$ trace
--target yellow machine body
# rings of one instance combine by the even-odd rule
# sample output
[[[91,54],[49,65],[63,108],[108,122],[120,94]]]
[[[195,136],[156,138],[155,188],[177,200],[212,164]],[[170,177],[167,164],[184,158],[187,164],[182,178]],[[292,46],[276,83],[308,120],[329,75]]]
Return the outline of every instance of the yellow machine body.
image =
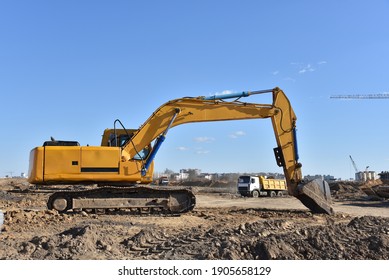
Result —
[[[65,141],[61,141],[65,144],[56,146],[50,144],[34,148],[30,153],[30,157],[29,182],[33,184],[40,184],[81,183],[99,183],[116,184],[137,183],[146,184],[152,182],[153,168],[153,164],[147,171],[146,175],[141,177],[142,159],[140,157],[127,161],[121,161],[121,147],[109,146],[109,137],[113,130],[111,129],[105,129],[102,141],[102,146],[80,146],[73,142],[71,146],[67,146]],[[124,134],[124,130],[117,130],[119,136]],[[149,150],[148,145],[144,150]]]

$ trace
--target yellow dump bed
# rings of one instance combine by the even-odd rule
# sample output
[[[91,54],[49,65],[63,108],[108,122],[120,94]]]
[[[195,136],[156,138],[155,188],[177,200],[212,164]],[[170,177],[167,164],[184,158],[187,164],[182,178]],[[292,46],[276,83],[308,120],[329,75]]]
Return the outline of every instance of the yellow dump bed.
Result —
[[[287,190],[287,188],[286,181],[282,179],[268,179],[262,176],[260,176],[260,181],[262,185],[262,189],[265,190]]]

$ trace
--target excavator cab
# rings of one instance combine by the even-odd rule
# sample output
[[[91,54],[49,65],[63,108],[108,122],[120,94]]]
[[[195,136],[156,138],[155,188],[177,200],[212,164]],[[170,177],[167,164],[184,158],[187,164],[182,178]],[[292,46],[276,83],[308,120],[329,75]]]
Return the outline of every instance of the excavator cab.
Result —
[[[137,130],[133,129],[128,129],[122,128],[124,129],[105,129],[102,139],[101,146],[118,147],[123,147],[127,145],[131,140],[131,138]],[[133,160],[145,160],[149,155],[152,149],[150,144],[140,150],[134,155]]]
[[[131,138],[136,130],[134,129],[118,129],[114,128],[112,129],[108,128],[110,129],[105,129],[103,135],[102,134],[101,146],[118,147],[123,147]]]

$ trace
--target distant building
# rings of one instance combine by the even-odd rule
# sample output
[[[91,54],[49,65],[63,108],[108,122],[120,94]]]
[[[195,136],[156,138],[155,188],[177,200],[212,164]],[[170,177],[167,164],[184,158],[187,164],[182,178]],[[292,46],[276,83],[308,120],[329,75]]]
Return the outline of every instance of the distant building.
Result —
[[[304,175],[304,180],[309,181],[317,179],[319,179],[327,181],[334,181],[337,179],[334,176],[330,175],[306,175],[305,177]]]
[[[189,173],[181,172],[179,173],[175,173],[174,176],[176,181],[180,181],[187,180],[189,177]]]
[[[212,181],[213,180],[217,180],[219,176],[218,175],[217,173],[211,173],[213,174],[207,173],[202,173],[198,176],[201,180],[201,178],[204,179]]]
[[[305,177],[304,175],[304,180],[310,181],[316,179],[322,179],[323,181],[324,177],[323,179],[323,175],[306,175]]]
[[[4,175],[6,176],[2,178],[26,178],[29,177],[25,174],[27,173],[21,172],[20,176],[16,175],[13,175],[13,172],[8,172],[11,174],[9,175]]]
[[[376,175],[375,171],[361,171],[356,173],[355,174],[355,180],[357,181],[364,182],[374,180],[376,179]]]
[[[181,173],[184,174],[190,174],[192,173],[196,175],[197,177],[201,172],[201,170],[199,169],[180,169],[180,175]]]

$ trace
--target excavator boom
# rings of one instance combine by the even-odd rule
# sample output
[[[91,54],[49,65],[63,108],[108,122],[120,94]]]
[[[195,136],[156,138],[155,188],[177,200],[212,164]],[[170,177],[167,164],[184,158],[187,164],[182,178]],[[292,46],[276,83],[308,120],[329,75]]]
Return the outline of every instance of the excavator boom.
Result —
[[[125,184],[146,184],[151,182],[153,170],[153,161],[169,130],[176,126],[188,123],[218,121],[253,119],[271,118],[277,144],[274,150],[278,165],[283,167],[289,194],[297,198],[313,212],[322,213],[332,213],[328,184],[323,181],[315,181],[305,184],[302,179],[301,165],[298,161],[298,156],[296,136],[296,117],[288,99],[282,90],[278,88],[269,90],[255,91],[205,97],[187,97],[169,101],[161,106],[136,130],[123,130],[109,129],[104,133],[101,147],[81,147],[70,141],[50,142],[42,147],[35,148],[31,153],[30,160],[29,182],[41,184],[85,182],[90,182],[108,185]],[[60,193],[55,194],[50,200],[49,207],[62,211],[66,211],[72,208],[74,204],[92,208],[121,206],[134,207],[134,203],[127,203],[119,198],[134,199],[139,208],[153,208],[157,205],[163,205],[164,209],[170,211],[180,208],[179,212],[189,211],[194,207],[195,199],[190,195],[178,195],[179,199],[169,201],[169,190],[160,191],[156,201],[163,199],[163,203],[147,203],[153,199],[153,192],[147,188],[138,187],[138,194],[142,193],[142,203],[135,191],[118,191],[114,189],[95,191],[73,192],[66,195]],[[239,102],[240,98],[256,94],[265,94],[272,93],[273,97],[273,104],[262,104]],[[118,201],[117,205],[107,201],[111,194]],[[62,159],[64,163],[59,163],[58,158]],[[225,101],[232,98],[236,99],[232,101]],[[170,209],[167,205],[173,205]]]
[[[330,205],[331,198],[328,184],[322,180],[316,180],[304,185],[302,178],[301,165],[298,161],[298,155],[296,135],[296,116],[288,99],[282,90],[278,88],[273,89],[249,92],[235,93],[223,95],[207,97],[177,99],[166,103],[156,110],[152,115],[140,128],[132,139],[131,144],[127,144],[123,150],[123,154],[128,154],[127,157],[130,158],[134,156],[135,151],[140,149],[160,135],[164,138],[169,128],[183,124],[193,122],[201,122],[235,120],[250,119],[271,118],[274,131],[278,147],[274,149],[278,165],[283,167],[288,187],[289,194],[294,196],[300,200],[305,206],[314,212],[321,213],[332,213],[333,211]],[[256,94],[264,94],[267,93],[273,93],[273,104],[257,104],[237,102],[226,102],[225,99],[245,97]]]

